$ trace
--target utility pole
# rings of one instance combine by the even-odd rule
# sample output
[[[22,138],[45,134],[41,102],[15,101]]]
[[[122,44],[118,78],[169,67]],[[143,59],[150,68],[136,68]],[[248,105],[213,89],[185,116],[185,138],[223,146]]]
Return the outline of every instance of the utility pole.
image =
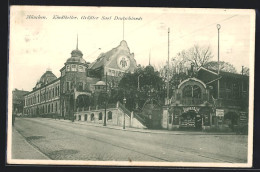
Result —
[[[218,78],[219,78],[220,64],[219,63],[219,31],[221,27],[221,25],[219,24],[217,24],[218,34]],[[220,84],[219,79],[218,79],[218,84],[217,82],[218,86],[217,84],[218,88],[218,96],[217,96],[219,100],[220,96],[219,97],[220,88]]]
[[[106,116],[107,102],[107,71],[106,74],[106,82],[105,95],[106,93],[105,98],[105,109],[104,120],[104,124],[102,125],[106,126]]]
[[[167,129],[170,127],[168,125],[169,121],[169,72],[170,74],[169,69],[169,55],[170,53],[169,48],[170,40],[169,42],[170,32],[170,28],[168,28],[168,55],[167,70],[167,103],[166,101],[167,107]]]
[[[169,67],[169,42],[170,44],[169,40],[170,28],[168,28],[168,55],[167,70],[167,106],[169,103],[169,72],[170,74]]]
[[[124,17],[123,19],[123,41],[124,39]]]

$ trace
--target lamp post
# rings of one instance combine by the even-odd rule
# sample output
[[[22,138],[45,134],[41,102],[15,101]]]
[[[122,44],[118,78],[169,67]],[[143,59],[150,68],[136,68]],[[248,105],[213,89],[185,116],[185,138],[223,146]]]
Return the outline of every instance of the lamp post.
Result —
[[[219,62],[219,31],[221,27],[221,25],[219,24],[217,24],[218,34],[218,77],[219,79],[219,73],[220,69]],[[218,90],[217,99],[221,98],[219,96],[220,83],[219,80],[218,78],[217,87],[219,88],[217,88]],[[219,124],[219,119],[217,119],[217,126],[219,125],[218,122]]]
[[[124,118],[123,125],[123,129],[125,129],[125,111],[124,113]],[[126,98],[124,96],[123,102],[124,108],[126,103]]]
[[[105,111],[104,118],[104,122],[103,126],[106,126],[106,117],[107,103],[107,95],[108,97],[107,92],[107,71],[106,73],[106,80],[105,93]]]
[[[139,76],[138,74],[138,92],[140,89],[140,83],[139,78],[143,76],[141,73]]]
[[[217,24],[218,34],[218,77],[219,77],[220,66],[219,63],[219,31],[221,27],[221,25],[219,24]],[[218,78],[218,83],[217,82],[218,86],[218,96],[217,96],[219,100],[219,89],[220,85],[219,80]]]

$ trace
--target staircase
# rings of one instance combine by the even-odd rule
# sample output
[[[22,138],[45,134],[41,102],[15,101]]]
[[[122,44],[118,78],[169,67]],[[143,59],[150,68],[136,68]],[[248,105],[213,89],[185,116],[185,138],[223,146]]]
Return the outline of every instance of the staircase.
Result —
[[[143,126],[147,127],[145,119],[141,117],[142,116],[136,113],[134,113],[133,115],[133,119],[134,118],[140,122]],[[122,110],[125,114],[131,118],[131,112],[123,105],[119,102],[118,103],[118,108]]]

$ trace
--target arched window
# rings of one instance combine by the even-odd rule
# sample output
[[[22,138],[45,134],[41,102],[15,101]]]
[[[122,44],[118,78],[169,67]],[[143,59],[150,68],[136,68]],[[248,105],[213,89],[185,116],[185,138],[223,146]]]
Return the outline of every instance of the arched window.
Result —
[[[110,110],[108,113],[108,120],[111,120],[112,118],[112,112]]]
[[[182,91],[183,97],[184,98],[201,98],[201,88],[199,86],[195,85],[188,85],[184,87]]]
[[[92,112],[91,117],[91,121],[94,121],[94,114]]]
[[[201,98],[201,88],[199,86],[195,85],[193,87],[193,97],[196,98]]]
[[[101,111],[99,114],[99,120],[102,120],[102,117],[103,115]]]
[[[183,91],[183,97],[186,98],[192,97],[192,86],[190,85],[188,85],[184,87],[182,93]]]

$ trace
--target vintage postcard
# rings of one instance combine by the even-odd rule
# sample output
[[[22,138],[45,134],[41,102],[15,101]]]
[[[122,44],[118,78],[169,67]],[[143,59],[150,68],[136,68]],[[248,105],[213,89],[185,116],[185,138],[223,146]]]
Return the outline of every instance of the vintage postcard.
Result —
[[[253,143],[254,61],[255,35],[255,11],[243,9],[199,9],[177,8],[95,7],[29,6],[15,6],[10,6],[8,113],[8,131],[7,164],[75,165],[147,166],[216,167],[252,167]]]

